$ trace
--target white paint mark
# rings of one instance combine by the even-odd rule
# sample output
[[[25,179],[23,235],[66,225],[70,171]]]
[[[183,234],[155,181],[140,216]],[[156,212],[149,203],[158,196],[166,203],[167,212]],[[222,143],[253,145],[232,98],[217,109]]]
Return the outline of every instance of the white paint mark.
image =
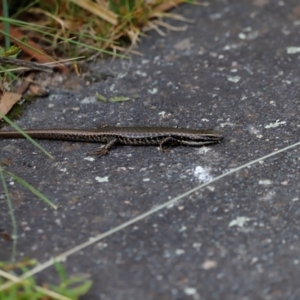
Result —
[[[105,249],[108,245],[109,244],[102,242],[100,242],[96,244],[97,248],[100,250],[101,250]]]
[[[227,79],[229,81],[235,83],[239,82],[241,78],[240,76],[228,76]]]
[[[201,154],[205,154],[209,152],[209,150],[210,152],[212,148],[207,147],[203,146],[202,147],[198,149],[198,153]]]
[[[95,161],[95,158],[93,157],[85,157],[84,160],[91,161]]]
[[[138,71],[137,69],[136,74],[142,77],[147,77],[147,73],[143,72],[142,73],[139,69]]]
[[[212,269],[217,267],[217,262],[213,260],[208,260],[206,261],[202,264],[202,268],[206,270]]]
[[[245,223],[251,220],[251,218],[243,216],[239,217],[238,217],[234,220],[233,220],[229,223],[229,227],[236,226],[240,227],[244,227]]]
[[[286,124],[286,121],[284,121],[276,120],[275,123],[270,123],[270,124],[265,126],[266,129],[280,127],[278,126],[282,125]]]
[[[92,97],[85,97],[82,101],[81,99],[81,104],[86,104],[95,103],[97,102],[97,98],[94,96],[90,96]]]
[[[201,243],[194,242],[193,244],[193,248],[194,248],[198,251],[199,251],[202,245]]]
[[[271,185],[273,182],[271,180],[265,179],[263,180],[259,180],[259,184],[262,185]]]
[[[207,189],[213,192],[215,189],[215,187],[213,186],[207,186]]]
[[[246,34],[244,33],[239,33],[238,35],[239,39],[244,40],[246,39]]]
[[[187,227],[183,225],[179,230],[179,232],[183,232],[186,231]]]
[[[226,122],[224,123],[220,123],[220,125],[222,128],[226,126],[234,127],[235,125],[235,124],[230,122]]]
[[[238,35],[239,39],[244,40],[252,40],[256,39],[259,35],[258,31],[251,31],[253,32],[249,32],[248,34],[243,33],[239,33]]]
[[[293,54],[300,53],[300,47],[296,47],[295,46],[291,47],[287,47],[286,49],[288,54]]]
[[[184,293],[189,296],[192,296],[197,294],[197,292],[196,288],[190,287],[185,287],[184,289]]]
[[[194,171],[194,176],[197,177],[198,180],[202,182],[206,182],[212,180],[213,177],[210,175],[209,170],[204,168],[201,166],[197,166]]]
[[[55,223],[59,226],[61,227],[62,226],[61,219],[55,219]]]
[[[221,19],[223,14],[221,13],[216,13],[209,15],[209,17],[212,21],[213,20]]]
[[[185,252],[185,250],[183,249],[176,249],[175,252],[175,254],[179,256],[180,255],[184,254]]]
[[[151,94],[155,94],[159,91],[158,90],[157,88],[152,88],[154,89],[148,89],[148,92]]]
[[[108,182],[108,180],[109,176],[101,177],[97,176],[95,179],[96,181],[100,183],[107,182]]]

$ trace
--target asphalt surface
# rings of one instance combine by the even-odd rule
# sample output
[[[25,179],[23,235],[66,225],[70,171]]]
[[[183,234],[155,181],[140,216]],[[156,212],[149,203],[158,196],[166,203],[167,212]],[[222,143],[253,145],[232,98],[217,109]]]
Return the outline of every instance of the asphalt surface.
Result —
[[[18,260],[26,257],[35,258],[41,263],[142,214],[219,175],[299,141],[300,19],[300,1],[224,0],[207,2],[208,5],[184,5],[172,11],[196,22],[192,23],[167,20],[168,25],[188,27],[185,31],[171,31],[161,28],[166,33],[164,37],[152,32],[143,38],[139,49],[143,56],[132,56],[130,60],[110,60],[91,65],[90,84],[86,85],[87,78],[77,81],[73,79],[62,89],[49,87],[51,96],[34,101],[17,123],[24,128],[54,127],[95,128],[99,123],[113,125],[146,125],[214,128],[224,134],[224,142],[214,146],[199,148],[177,147],[166,153],[160,153],[157,147],[116,147],[106,157],[90,159],[88,154],[98,148],[98,144],[47,141],[40,142],[56,159],[50,160],[26,140],[0,141],[1,163],[5,162],[5,168],[26,180],[58,205],[58,210],[54,211],[10,178],[6,177],[13,202],[19,230],[18,247]],[[300,299],[300,202],[299,147],[295,147],[229,175],[122,229],[68,257],[63,264],[70,275],[79,274],[94,281],[93,287],[83,299],[240,299]],[[6,232],[12,231],[6,202],[1,191],[0,198],[0,228]],[[39,283],[57,281],[53,268],[48,268],[36,275]],[[1,239],[0,260],[10,259],[11,242]],[[96,92],[107,98],[128,97],[132,100],[117,103],[98,101]],[[97,81],[103,72],[115,76]]]

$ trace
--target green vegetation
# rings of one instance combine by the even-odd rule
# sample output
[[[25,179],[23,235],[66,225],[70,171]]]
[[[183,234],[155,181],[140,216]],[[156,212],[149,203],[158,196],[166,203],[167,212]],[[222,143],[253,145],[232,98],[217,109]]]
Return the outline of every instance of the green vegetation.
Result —
[[[0,300],[50,300],[54,299],[61,300],[79,299],[79,297],[87,293],[87,291],[91,288],[92,282],[78,276],[68,277],[62,265],[59,262],[54,265],[61,283],[57,284],[59,285],[43,284],[43,287],[37,285],[35,278],[31,277],[19,282],[19,278],[12,273],[11,271],[24,273],[28,271],[28,266],[34,265],[36,263],[33,259],[15,264],[11,264],[0,262],[0,286],[5,285],[8,281],[16,282],[15,284],[0,292]]]

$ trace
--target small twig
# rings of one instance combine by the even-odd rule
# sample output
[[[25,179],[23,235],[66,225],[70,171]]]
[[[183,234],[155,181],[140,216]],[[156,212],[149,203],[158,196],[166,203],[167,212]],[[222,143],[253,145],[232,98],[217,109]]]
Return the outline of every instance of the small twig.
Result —
[[[53,72],[53,70],[51,66],[49,66],[42,64],[34,62],[21,60],[12,58],[4,57],[0,57],[0,64],[7,64],[14,65],[27,68],[28,69],[34,70],[51,73]]]
[[[18,88],[17,88],[15,92],[21,94],[22,94],[26,91],[29,86],[33,81],[36,73],[33,71],[29,73]]]

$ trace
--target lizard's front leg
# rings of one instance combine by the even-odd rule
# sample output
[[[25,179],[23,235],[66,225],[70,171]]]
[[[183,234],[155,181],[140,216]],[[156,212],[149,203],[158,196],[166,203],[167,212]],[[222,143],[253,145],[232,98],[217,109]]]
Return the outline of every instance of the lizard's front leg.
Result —
[[[100,157],[105,155],[108,154],[110,149],[117,144],[118,140],[116,138],[112,138],[114,139],[109,140],[105,146],[100,149],[96,151],[96,155]]]

